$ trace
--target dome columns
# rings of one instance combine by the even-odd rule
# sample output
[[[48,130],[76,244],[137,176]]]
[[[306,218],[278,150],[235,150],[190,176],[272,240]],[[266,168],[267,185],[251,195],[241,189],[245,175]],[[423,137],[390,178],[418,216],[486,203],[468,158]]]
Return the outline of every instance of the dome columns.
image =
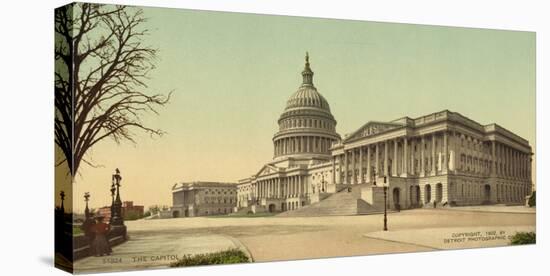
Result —
[[[275,157],[278,157],[286,155],[303,154],[309,154],[307,153],[315,154],[330,155],[330,148],[332,144],[336,139],[330,137],[301,135],[299,136],[289,136],[280,138],[274,141],[275,151],[274,153]]]

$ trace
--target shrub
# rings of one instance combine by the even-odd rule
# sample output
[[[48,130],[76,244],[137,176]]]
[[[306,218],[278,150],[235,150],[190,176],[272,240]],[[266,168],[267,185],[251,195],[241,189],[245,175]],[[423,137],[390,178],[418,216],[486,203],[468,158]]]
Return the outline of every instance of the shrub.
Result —
[[[528,202],[529,207],[533,207],[536,206],[536,191],[533,191],[532,194],[529,199]]]
[[[517,232],[516,234],[511,237],[511,244],[514,245],[534,244],[536,243],[536,233],[534,232]]]
[[[186,255],[181,258],[177,261],[170,264],[171,267],[194,266],[200,265],[223,264],[229,264],[250,262],[248,256],[242,251],[238,249],[230,249],[228,250],[212,253],[192,255]]]
[[[124,220],[130,221],[131,220],[135,220],[139,219],[143,217],[138,211],[133,210],[129,210],[129,211],[124,212],[124,217],[123,215]]]

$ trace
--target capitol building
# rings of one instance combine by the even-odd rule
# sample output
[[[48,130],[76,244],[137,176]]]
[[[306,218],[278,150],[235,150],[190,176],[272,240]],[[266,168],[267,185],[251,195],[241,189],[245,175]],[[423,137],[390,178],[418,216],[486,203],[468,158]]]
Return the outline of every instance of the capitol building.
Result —
[[[532,151],[527,140],[496,124],[482,125],[458,113],[445,110],[416,118],[405,117],[386,122],[369,121],[350,134],[342,137],[336,131],[337,120],[331,112],[329,103],[317,89],[313,81],[314,74],[306,54],[305,68],[302,72],[303,82],[287,101],[286,106],[278,120],[279,129],[273,136],[274,156],[252,176],[239,180],[237,187],[237,207],[276,212],[296,210],[288,213],[307,214],[368,213],[383,209],[384,203],[383,186],[387,187],[387,203],[390,208],[406,209],[427,206],[447,206],[494,204],[522,204],[532,189],[531,173]]]
[[[313,73],[306,53],[305,67],[302,72],[303,82],[287,101],[286,106],[278,120],[278,130],[273,137],[273,159],[258,169],[255,174],[240,180],[236,183],[210,184],[208,191],[199,184],[178,183],[173,187],[174,207],[177,213],[193,215],[225,213],[227,206],[222,206],[221,192],[228,193],[235,190],[236,198],[231,212],[284,212],[280,215],[306,216],[311,215],[347,215],[375,213],[384,209],[384,201],[389,209],[404,209],[428,207],[442,207],[489,204],[523,204],[532,191],[532,149],[527,140],[496,124],[483,125],[456,112],[444,110],[416,118],[403,117],[390,121],[368,121],[353,132],[343,137],[336,132],[337,121],[332,113],[328,102],[314,85]],[[209,191],[217,197],[203,199]]]

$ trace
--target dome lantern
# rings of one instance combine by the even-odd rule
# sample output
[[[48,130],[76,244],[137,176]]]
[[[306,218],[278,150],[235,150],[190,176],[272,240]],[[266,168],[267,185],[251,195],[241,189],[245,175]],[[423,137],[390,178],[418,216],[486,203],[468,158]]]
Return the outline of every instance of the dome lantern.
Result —
[[[305,60],[306,61],[304,70],[302,71],[303,81],[302,86],[313,86],[313,76],[314,74],[310,67],[309,59],[309,55],[307,51],[306,53]]]

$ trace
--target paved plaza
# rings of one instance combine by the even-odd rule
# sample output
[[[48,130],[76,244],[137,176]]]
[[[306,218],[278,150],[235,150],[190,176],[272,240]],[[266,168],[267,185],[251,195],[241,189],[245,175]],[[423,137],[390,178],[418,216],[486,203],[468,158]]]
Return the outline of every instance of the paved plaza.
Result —
[[[115,247],[112,257],[89,257],[76,262],[77,272],[96,271],[103,266],[104,271],[167,267],[173,257],[188,254],[214,252],[231,248],[239,248],[251,255],[255,262],[391,253],[427,251],[445,249],[503,246],[509,244],[508,237],[517,231],[535,231],[535,214],[532,209],[521,207],[512,207],[516,212],[507,211],[507,207],[502,207],[502,212],[497,212],[492,208],[485,212],[479,210],[457,209],[416,209],[388,214],[389,232],[382,232],[383,215],[311,217],[258,217],[254,218],[240,217],[204,217],[131,221],[127,222],[130,239],[127,243]],[[524,208],[524,212],[520,212],[518,208]]]

